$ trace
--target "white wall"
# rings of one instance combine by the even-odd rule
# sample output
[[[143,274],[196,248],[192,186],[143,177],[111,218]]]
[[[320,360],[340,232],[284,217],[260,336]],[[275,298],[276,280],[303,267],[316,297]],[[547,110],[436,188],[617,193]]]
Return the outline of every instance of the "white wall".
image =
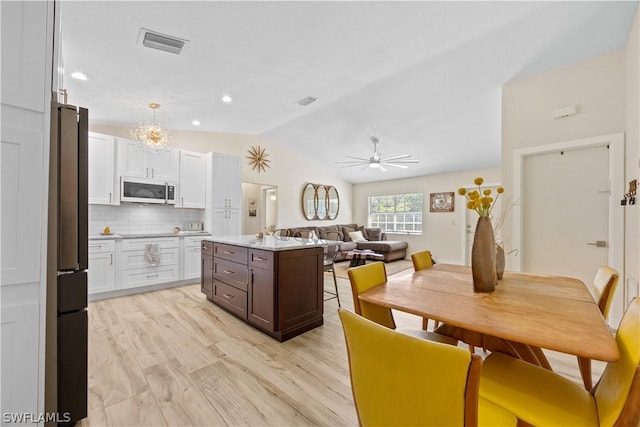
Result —
[[[640,9],[636,14],[635,20],[625,50],[626,58],[626,86],[625,90],[626,96],[625,102],[626,114],[626,176],[625,183],[635,179],[640,180],[640,68],[639,64],[640,50]],[[627,288],[629,295],[638,295],[638,284],[640,280],[640,228],[640,197],[637,196],[637,205],[625,207],[625,228],[626,232],[625,247],[625,270],[626,276],[618,286]]]
[[[625,119],[626,115],[625,106],[626,91],[625,86],[625,50],[617,50],[576,64],[551,71],[529,78],[509,83],[503,87],[503,119],[502,176],[507,196],[511,195],[514,180],[513,173],[513,151],[517,149],[623,132],[626,127]],[[566,118],[553,119],[553,110],[568,105],[577,105],[577,114]],[[622,299],[620,291],[616,295],[611,315],[611,323],[615,325],[622,311]],[[513,236],[512,218],[507,218],[504,227],[504,237],[508,244]],[[613,188],[613,194],[623,194],[623,189]]]
[[[257,135],[186,131],[172,131],[172,143],[174,147],[201,153],[216,152],[240,156],[244,159],[242,169],[242,182],[278,186],[278,217],[277,222],[279,227],[288,227],[308,225],[327,225],[335,223],[349,223],[352,219],[352,184],[327,173],[321,165],[298,155],[261,136]],[[340,194],[341,203],[338,218],[334,221],[308,221],[304,219],[301,209],[301,196],[303,188],[309,182],[335,186]],[[267,150],[271,167],[261,173],[252,170],[246,159],[248,148],[259,145]],[[129,138],[129,128],[90,124],[90,130],[95,132]]]
[[[465,206],[463,197],[457,195],[458,188],[472,185],[475,177],[480,176],[484,177],[486,182],[499,184],[501,179],[500,168],[489,168],[434,175],[429,175],[405,179],[359,184],[354,185],[354,222],[361,224],[367,224],[368,216],[368,197],[373,196],[417,192],[422,192],[424,196],[423,215],[423,232],[421,236],[402,234],[388,234],[387,240],[402,240],[408,242],[407,259],[411,253],[427,249],[431,251],[437,262],[444,263],[464,264],[464,238],[465,234],[464,225]],[[431,213],[429,207],[429,194],[438,192],[456,192],[455,212],[445,212]]]

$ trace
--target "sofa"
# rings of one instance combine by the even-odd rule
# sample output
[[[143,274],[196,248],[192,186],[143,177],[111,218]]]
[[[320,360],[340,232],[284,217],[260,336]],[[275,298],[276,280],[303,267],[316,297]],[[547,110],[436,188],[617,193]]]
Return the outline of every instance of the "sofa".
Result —
[[[341,261],[345,259],[340,252],[344,252],[356,249],[362,250],[369,249],[384,256],[384,262],[388,262],[399,259],[405,259],[408,244],[404,241],[393,241],[387,240],[386,235],[380,228],[366,228],[363,225],[351,224],[347,224],[323,226],[313,226],[295,227],[287,229],[290,236],[296,236],[306,233],[313,232],[320,238],[325,238],[333,240],[341,239],[340,251],[336,257],[335,261]],[[352,241],[351,235],[359,239],[360,235],[365,239],[358,241]],[[350,234],[358,231],[361,233]]]

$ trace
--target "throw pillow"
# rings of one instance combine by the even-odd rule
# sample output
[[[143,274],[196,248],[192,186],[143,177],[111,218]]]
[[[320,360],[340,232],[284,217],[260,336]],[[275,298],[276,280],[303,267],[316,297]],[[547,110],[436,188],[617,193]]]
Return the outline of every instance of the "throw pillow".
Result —
[[[366,240],[370,240],[369,236],[368,235],[367,231],[364,226],[365,225],[361,225],[358,229],[362,234],[363,236]]]
[[[362,232],[358,230],[359,231],[353,231],[349,233],[349,237],[352,241],[357,242],[362,242],[367,241],[362,234]]]
[[[368,228],[367,230],[368,240],[371,241],[381,241],[382,237],[382,230],[379,228]]]
[[[349,237],[349,233],[355,231],[355,229],[354,228],[346,227],[343,226],[342,228],[342,232],[344,237],[344,241],[347,242],[351,241],[351,238]]]

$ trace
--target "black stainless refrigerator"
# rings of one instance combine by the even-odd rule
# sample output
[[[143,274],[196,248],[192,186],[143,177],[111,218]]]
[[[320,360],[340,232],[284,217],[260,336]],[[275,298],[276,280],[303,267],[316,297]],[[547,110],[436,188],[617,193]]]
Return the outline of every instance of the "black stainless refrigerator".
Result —
[[[47,286],[47,379],[49,383],[45,388],[45,405],[58,413],[58,425],[72,425],[87,415],[88,376],[87,372],[88,336],[87,293],[88,235],[88,109],[52,102],[51,116],[49,222],[49,243],[48,248],[49,278]]]

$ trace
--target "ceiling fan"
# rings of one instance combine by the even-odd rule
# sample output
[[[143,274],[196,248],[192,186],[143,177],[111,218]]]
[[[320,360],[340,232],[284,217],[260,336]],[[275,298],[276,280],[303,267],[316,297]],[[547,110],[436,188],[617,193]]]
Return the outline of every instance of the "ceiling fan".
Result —
[[[345,161],[339,161],[334,163],[345,165],[341,167],[349,167],[363,165],[362,170],[369,168],[374,168],[379,169],[382,171],[386,171],[385,166],[391,166],[404,169],[407,168],[406,164],[417,163],[420,161],[407,158],[412,157],[408,154],[400,155],[387,158],[382,158],[381,154],[377,149],[379,142],[378,138],[372,136],[370,139],[373,145],[374,149],[373,155],[369,159],[360,157],[346,156],[346,157],[355,160]]]

